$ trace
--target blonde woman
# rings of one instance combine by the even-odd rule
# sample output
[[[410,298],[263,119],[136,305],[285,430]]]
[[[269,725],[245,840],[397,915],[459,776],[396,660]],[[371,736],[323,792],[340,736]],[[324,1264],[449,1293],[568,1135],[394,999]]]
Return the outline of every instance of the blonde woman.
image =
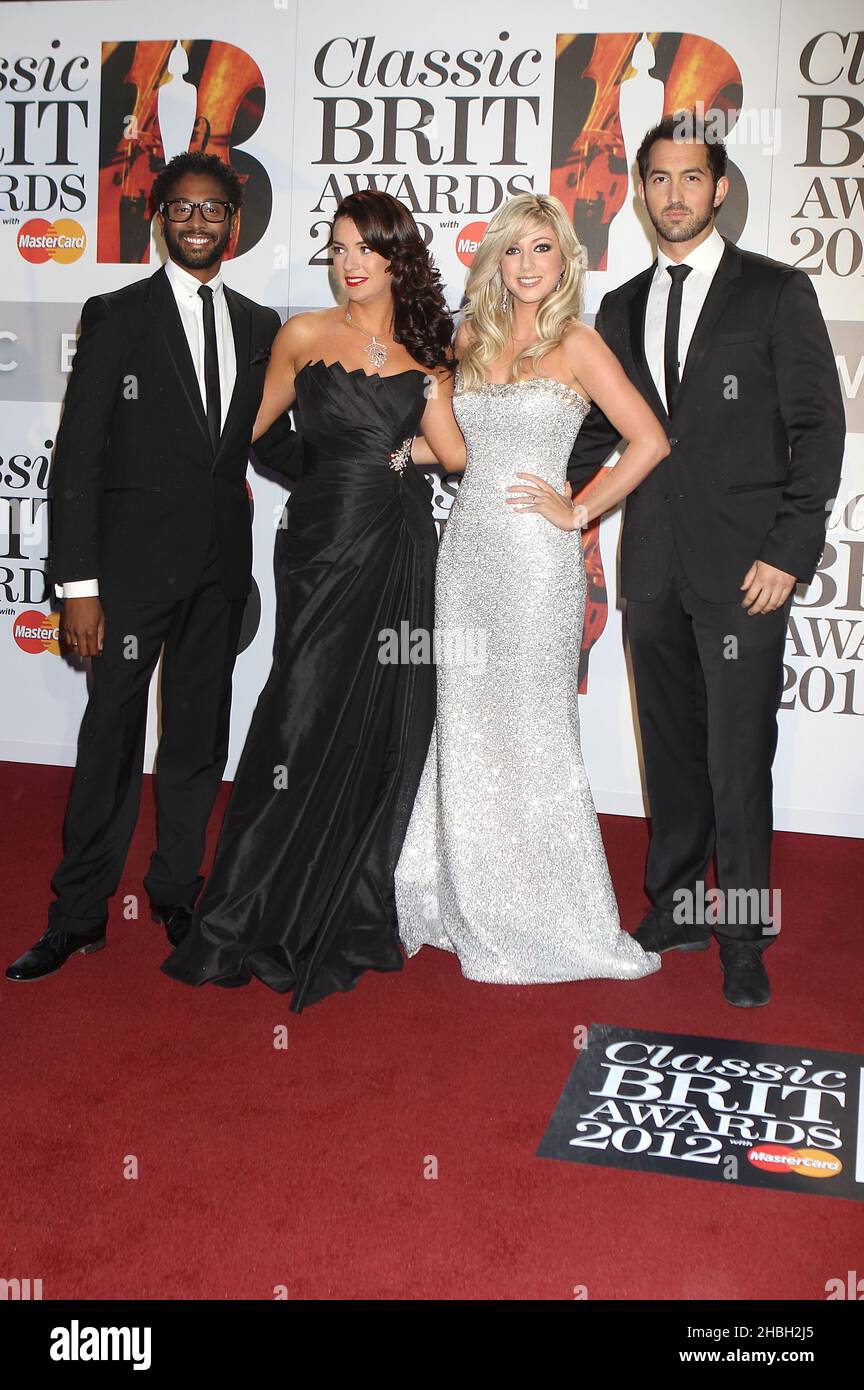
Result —
[[[662,428],[597,332],[580,322],[584,257],[562,204],[553,197],[522,193],[496,212],[475,257],[467,283],[468,311],[456,339],[458,368],[452,406],[468,447],[465,473],[439,551],[436,585],[437,721],[395,878],[400,935],[409,956],[428,944],[457,953],[464,976],[482,981],[521,984],[603,977],[634,979],[659,969],[660,959],[622,931],[580,746],[577,687],[586,588],[580,528],[624,498],[670,450]],[[628,443],[622,456],[578,507],[573,505],[565,475],[571,448],[594,400]],[[413,458],[422,463],[435,457],[417,440]]]

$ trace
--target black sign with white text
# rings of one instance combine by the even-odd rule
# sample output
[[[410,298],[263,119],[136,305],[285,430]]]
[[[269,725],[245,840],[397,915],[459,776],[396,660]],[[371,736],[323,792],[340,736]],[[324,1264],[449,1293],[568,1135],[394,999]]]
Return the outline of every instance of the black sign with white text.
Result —
[[[576,1062],[536,1153],[540,1157],[727,1182],[778,1190],[864,1201],[864,1057],[853,1054],[705,1037],[655,1033],[594,1024]]]

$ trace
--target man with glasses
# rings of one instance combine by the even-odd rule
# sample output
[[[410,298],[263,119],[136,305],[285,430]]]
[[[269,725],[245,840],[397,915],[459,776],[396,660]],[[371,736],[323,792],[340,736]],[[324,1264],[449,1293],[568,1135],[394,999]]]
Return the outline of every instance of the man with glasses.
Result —
[[[260,403],[269,348],[281,322],[276,313],[227,288],[221,263],[238,228],[243,186],[234,171],[214,156],[193,152],[175,157],[154,181],[153,201],[170,259],[152,276],[86,302],[56,448],[53,475],[53,576],[64,603],[62,634],[72,653],[93,658],[91,693],[81,726],[77,762],[64,823],[64,855],[53,878],[48,930],[6,972],[8,980],[31,981],[56,972],[76,950],[87,954],[104,946],[109,900],[118,887],[138,815],[150,680],[163,647],[160,739],[156,778],[157,842],[145,881],[154,920],[164,923],[172,946],[183,940],[200,887],[206,827],[227,759],[232,674],[251,577],[251,519],[245,479],[253,425]],[[299,471],[300,448],[287,414],[254,447],[260,461],[291,478]]]

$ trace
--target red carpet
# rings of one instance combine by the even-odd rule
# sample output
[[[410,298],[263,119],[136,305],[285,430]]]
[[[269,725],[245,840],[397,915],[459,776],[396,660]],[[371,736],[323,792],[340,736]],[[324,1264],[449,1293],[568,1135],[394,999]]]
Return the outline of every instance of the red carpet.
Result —
[[[825,1299],[825,1282],[861,1268],[864,1209],[856,1203],[541,1160],[533,1155],[574,1060],[573,1028],[594,1022],[861,1052],[863,842],[782,834],[775,839],[775,883],[783,889],[783,933],[767,958],[776,999],[766,1010],[736,1010],[722,1001],[718,953],[667,956],[659,973],[636,983],[594,982],[527,988],[492,987],[465,981],[453,957],[426,949],[395,976],[366,975],[356,990],[290,1016],[286,1001],[255,981],[247,990],[188,989],[166,978],[157,968],[168,952],[161,927],[123,919],[122,894],[140,894],[152,837],[152,792],[147,782],[139,826],[103,953],[74,957],[58,975],[28,986],[3,982],[2,1277],[42,1278],[44,1298],[268,1299],[283,1284],[290,1298],[408,1298],[571,1299],[575,1285],[586,1285],[589,1299]],[[2,966],[42,935],[70,771],[0,763],[6,831],[2,849]],[[641,882],[647,830],[641,820],[603,817],[603,831],[624,922],[632,926],[644,910]],[[274,1030],[287,1025],[287,1050],[274,1049]],[[438,1179],[423,1178],[427,1155],[437,1158]],[[123,1177],[135,1160],[138,1179]]]

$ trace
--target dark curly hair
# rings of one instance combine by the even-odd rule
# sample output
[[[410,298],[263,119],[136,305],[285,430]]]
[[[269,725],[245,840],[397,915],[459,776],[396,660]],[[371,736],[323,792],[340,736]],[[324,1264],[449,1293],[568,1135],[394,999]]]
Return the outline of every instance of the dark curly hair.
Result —
[[[394,305],[394,341],[404,346],[414,359],[431,369],[441,366],[453,369],[455,362],[452,354],[453,322],[445,300],[439,272],[432,260],[413,217],[400,201],[384,191],[361,190],[342,199],[334,214],[329,245],[333,240],[333,228],[339,218],[351,218],[366,244],[388,261]]]
[[[238,210],[243,203],[243,185],[237,173],[217,156],[199,151],[189,151],[176,156],[167,163],[154,180],[151,191],[151,199],[154,211],[170,197],[172,191],[181,178],[187,175],[207,175],[220,183],[226,198]]]

